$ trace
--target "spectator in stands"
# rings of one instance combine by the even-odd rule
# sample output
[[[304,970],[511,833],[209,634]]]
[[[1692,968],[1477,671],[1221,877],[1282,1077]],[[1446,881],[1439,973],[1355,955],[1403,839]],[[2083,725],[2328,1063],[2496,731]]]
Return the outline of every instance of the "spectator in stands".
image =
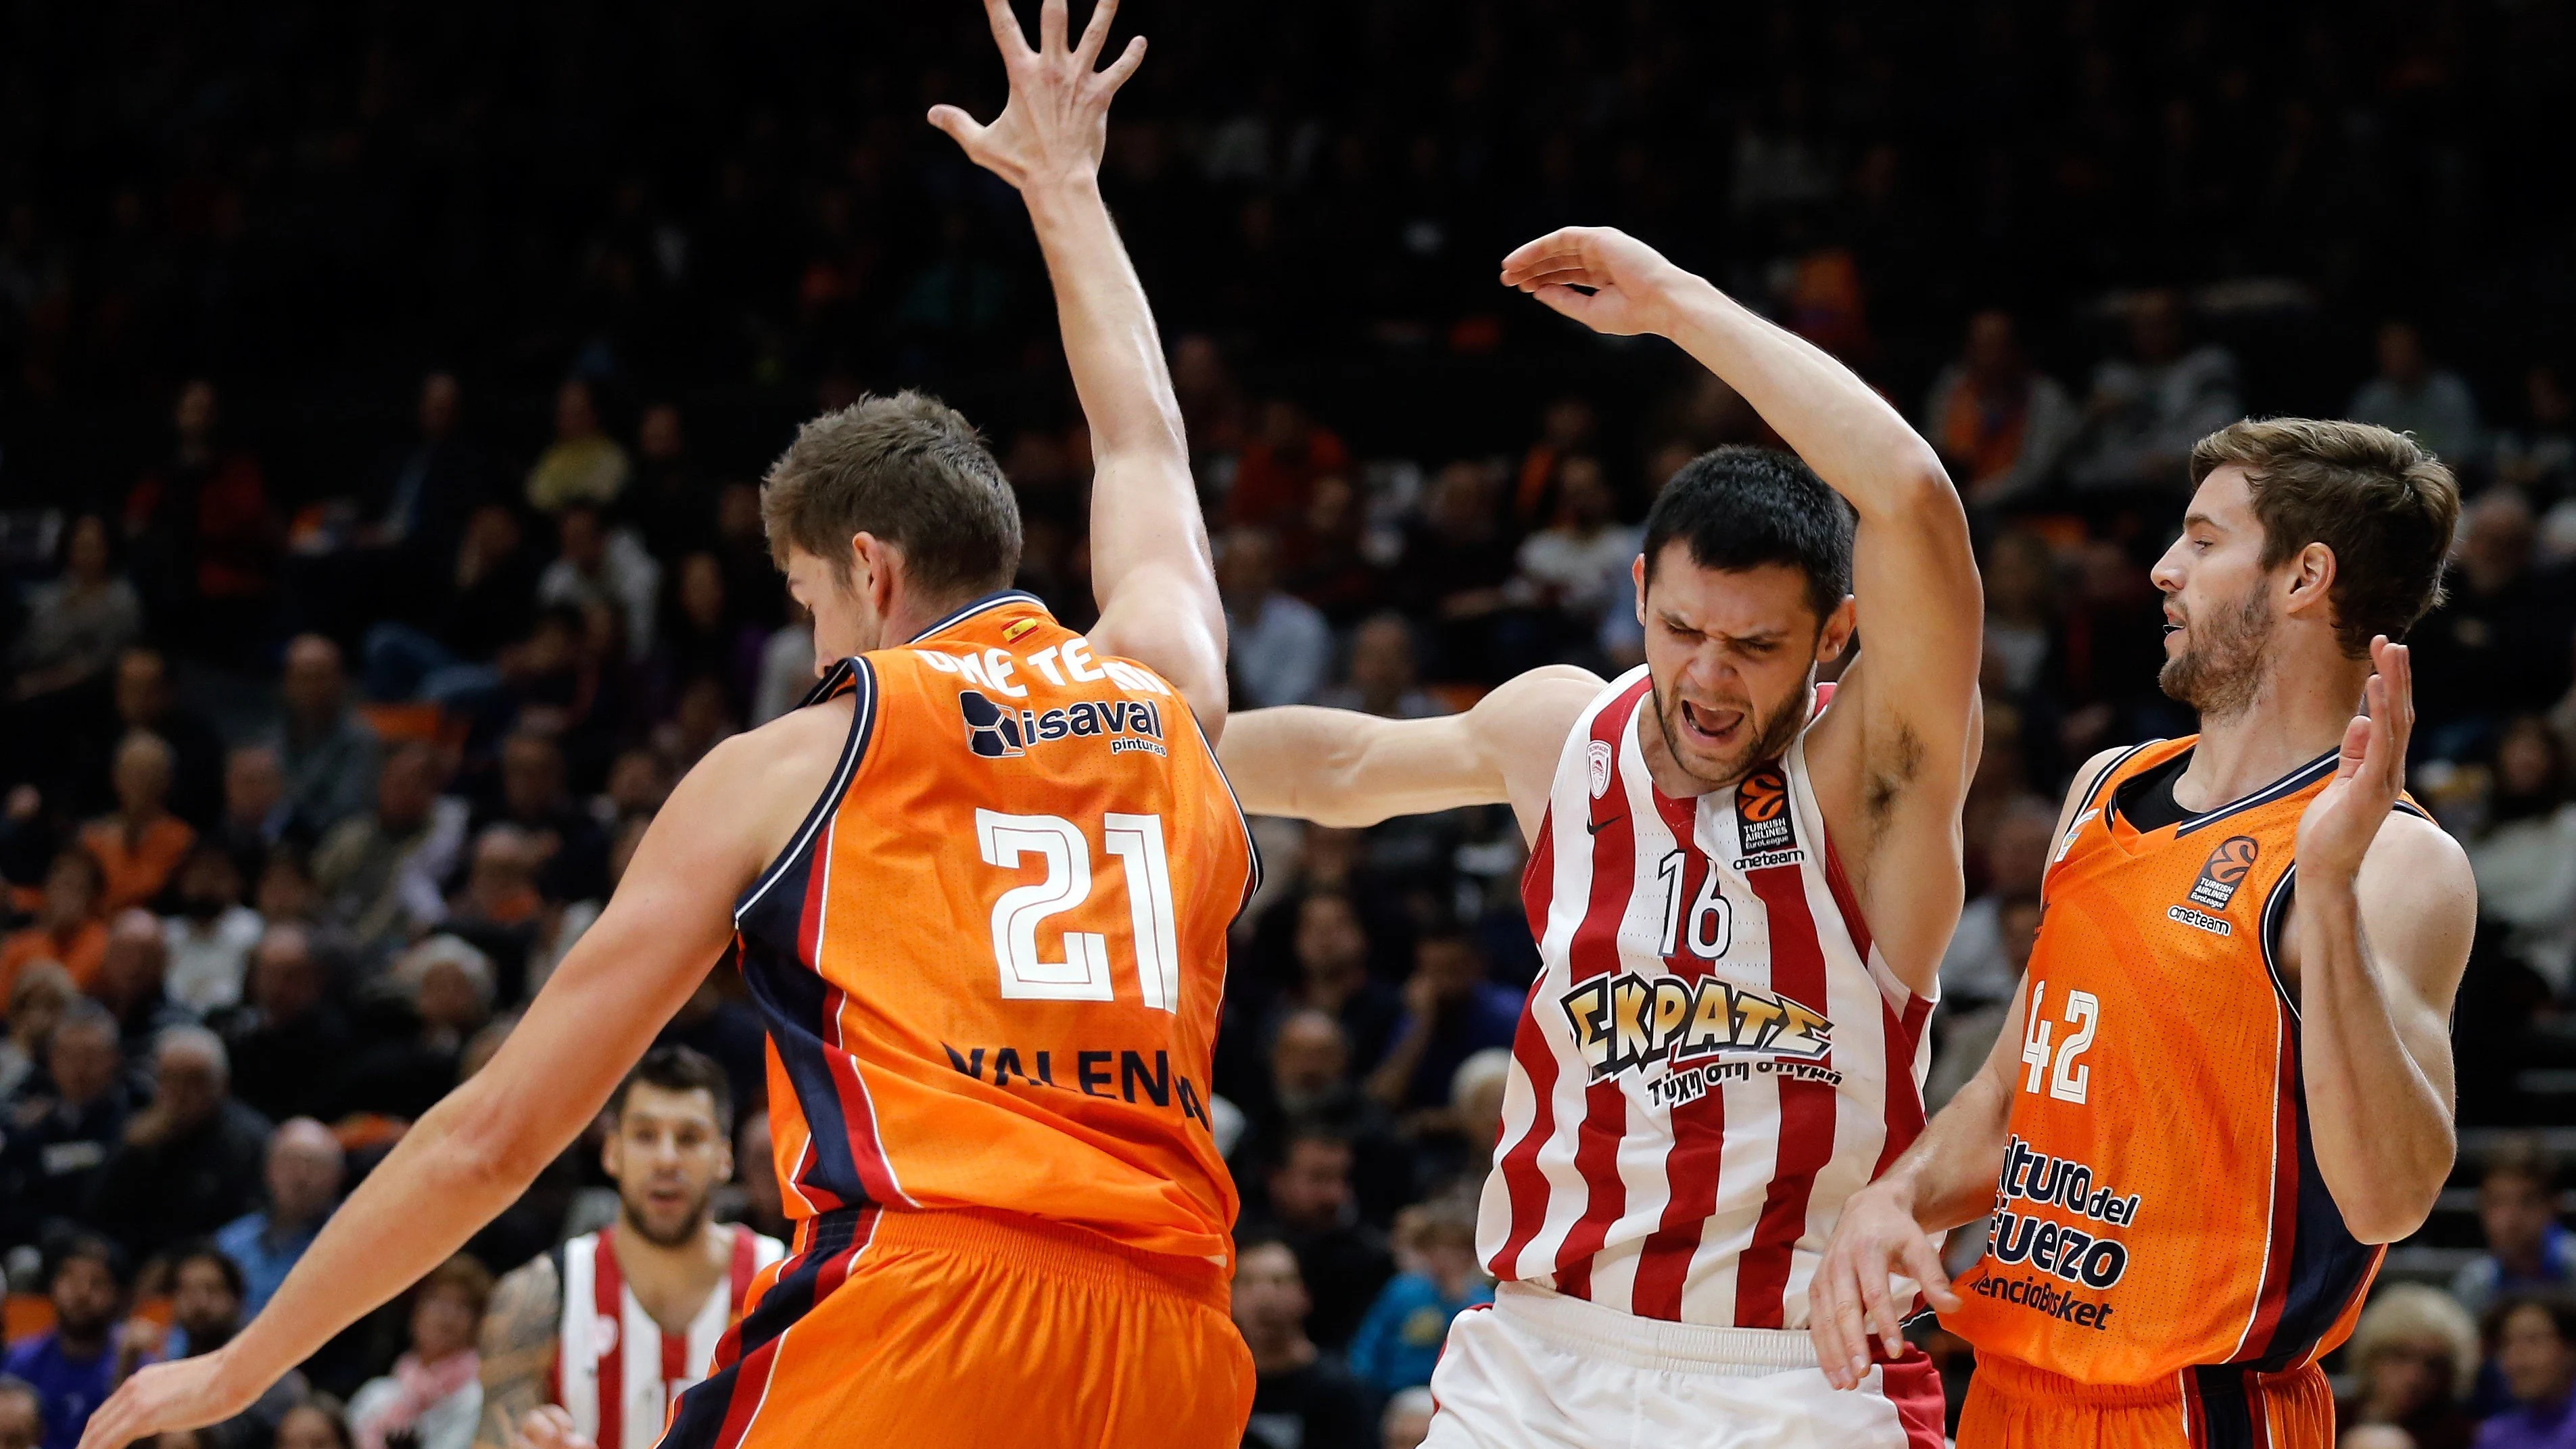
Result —
[[[257,743],[234,748],[226,757],[223,780],[223,807],[212,839],[250,869],[264,864],[269,851],[284,841],[308,847],[313,836],[306,822],[299,821],[287,796],[283,766],[275,746]]]
[[[679,407],[664,400],[645,407],[637,423],[636,469],[625,512],[635,520],[646,548],[657,558],[674,559],[703,546],[714,532],[714,491],[695,469]]]
[[[735,1114],[764,1109],[767,1096],[766,1059],[767,1036],[757,1011],[729,997],[719,988],[716,971],[709,973],[656,1038],[656,1045],[682,1045],[716,1062],[726,1075]]]
[[[271,1449],[355,1449],[354,1439],[343,1416],[327,1400],[301,1404],[289,1410],[278,1425]]]
[[[559,553],[540,575],[536,595],[539,606],[607,607],[620,611],[629,658],[642,659],[651,651],[655,635],[657,605],[661,589],[661,565],[645,552],[631,531],[610,529],[599,505],[576,502],[564,508],[559,519]]]
[[[2011,313],[1989,308],[1969,318],[1962,356],[1945,366],[1934,382],[1924,412],[1924,433],[1935,445],[1970,507],[1986,509],[2024,500],[2046,484],[2081,418],[2062,386],[2032,366],[2022,348]]]
[[[1437,716],[1448,711],[1418,687],[1413,627],[1403,615],[1389,611],[1372,615],[1354,630],[1345,681],[1326,690],[1314,701],[1320,705],[1397,719],[1413,719]]]
[[[658,633],[656,698],[668,702],[690,681],[711,677],[722,684],[728,713],[738,717],[748,702],[764,633],[741,619],[731,610],[722,566],[715,555],[702,549],[679,555]]]
[[[2493,786],[2484,827],[2467,846],[2477,884],[2480,915],[2507,928],[2507,948],[2563,997],[2576,985],[2576,800],[2571,800],[2569,745],[2539,716],[2520,714],[2507,722],[2496,744]]]
[[[2490,1152],[2479,1181],[2477,1211],[2486,1252],[2461,1267],[2451,1283],[2451,1294],[2473,1314],[2483,1314],[2494,1302],[2512,1295],[2563,1290],[2576,1276],[2576,1238],[2557,1222],[2553,1163],[2540,1141],[2533,1137],[2512,1137]]]
[[[177,1239],[208,1234],[257,1205],[268,1121],[229,1095],[229,1056],[219,1036],[201,1027],[177,1026],[163,1032],[153,1050],[155,1080],[152,1098],[127,1121],[123,1141],[107,1160],[90,1209],[92,1218],[138,1256],[151,1256]]]
[[[0,941],[0,993],[4,995],[16,973],[32,962],[50,960],[68,969],[75,984],[85,989],[95,978],[107,943],[107,928],[98,902],[105,882],[96,858],[86,849],[75,844],[56,853],[47,870],[40,905],[34,922]]]
[[[1373,1069],[1383,1057],[1403,1009],[1398,994],[1368,974],[1369,943],[1352,897],[1335,890],[1312,890],[1297,901],[1292,948],[1297,974],[1276,1008],[1280,1016],[1303,1007],[1321,1011],[1339,1021],[1348,1038],[1351,1064],[1362,1070]]]
[[[1427,1438],[1437,1403],[1427,1387],[1405,1389],[1390,1398],[1380,1418],[1381,1449],[1419,1449]]]
[[[194,641],[201,653],[234,659],[264,633],[260,611],[273,590],[277,529],[258,462],[247,453],[223,447],[218,439],[219,407],[215,387],[202,378],[182,386],[173,413],[175,446],[168,462],[146,471],[126,498],[125,531],[133,547],[137,578],[157,626]]]
[[[6,1106],[5,1140],[0,1140],[0,1247],[34,1242],[53,1225],[68,1223],[82,1213],[95,1194],[103,1167],[122,1139],[136,1096],[124,1072],[116,1021],[105,1009],[83,998],[66,1007],[47,1044],[45,1080],[29,1082]]]
[[[1234,525],[1268,529],[1283,528],[1306,513],[1316,481],[1328,475],[1346,474],[1351,465],[1350,453],[1338,436],[1314,421],[1298,401],[1274,397],[1260,404],[1256,433],[1241,453],[1227,501],[1227,520]]]
[[[774,1151],[774,1140],[767,1110],[744,1113],[736,1135],[737,1182],[744,1202],[740,1221],[762,1234],[787,1240],[794,1236],[794,1225],[786,1215]]]
[[[169,745],[158,736],[139,730],[127,731],[114,753],[113,780],[117,810],[83,828],[80,845],[99,863],[103,878],[100,907],[106,914],[149,903],[162,896],[179,864],[195,843],[196,831],[168,810],[175,756]]]
[[[488,1271],[471,1257],[458,1254],[431,1271],[414,1290],[409,1320],[410,1345],[387,1376],[368,1381],[350,1400],[348,1419],[359,1449],[388,1449],[389,1443],[410,1443],[421,1449],[470,1449],[482,1406],[476,1341],[494,1281]]]
[[[319,634],[304,634],[289,642],[282,681],[283,718],[271,742],[276,747],[286,775],[287,795],[297,816],[313,831],[324,832],[365,809],[375,785],[382,750],[376,734],[349,706],[343,661],[338,645]]]
[[[170,1255],[172,1327],[159,1356],[166,1360],[194,1357],[220,1349],[238,1333],[246,1317],[243,1271],[211,1242],[201,1239],[177,1246]],[[198,1449],[270,1449],[279,1422],[308,1394],[302,1373],[292,1371],[266,1387],[250,1407],[230,1418],[193,1431]]]
[[[327,970],[316,952],[312,928],[295,921],[271,923],[253,952],[246,1008],[231,1024],[236,1096],[273,1120],[337,1117],[343,1104],[343,1076],[355,1045],[353,1030],[338,1006],[329,999]]]
[[[1285,1013],[1275,1024],[1268,1054],[1268,1090],[1245,1102],[1246,1134],[1239,1148],[1228,1156],[1247,1163],[1268,1160],[1296,1123],[1320,1125],[1341,1134],[1353,1147],[1352,1190],[1363,1218],[1380,1222],[1414,1195],[1415,1163],[1407,1145],[1397,1138],[1389,1114],[1351,1080],[1349,1039],[1340,1022],[1324,1011],[1301,1007]]]
[[[195,1015],[169,999],[166,988],[167,948],[160,920],[138,907],[119,914],[110,921],[108,943],[90,994],[111,1012],[119,1023],[125,1052],[131,1057],[149,1053],[164,1028],[197,1023]]]
[[[49,959],[29,963],[9,982],[6,997],[0,1004],[6,1010],[6,1036],[0,1036],[0,1104],[10,1100],[30,1081],[43,1079],[46,1050],[52,1033],[79,993],[66,968]]]
[[[224,749],[220,737],[204,719],[176,703],[167,658],[157,648],[138,647],[126,649],[118,659],[113,703],[123,732],[143,731],[162,739],[172,749],[173,767],[169,809],[190,825],[202,829],[214,823],[220,806]]]
[[[176,910],[164,923],[167,970],[166,989],[176,1003],[201,1017],[229,1009],[240,1001],[251,951],[265,929],[261,917],[242,902],[244,884],[238,864],[231,855],[213,842],[200,842],[179,869],[174,885]]]
[[[2497,481],[2520,490],[2539,507],[2567,501],[2576,491],[2576,392],[2572,392],[2563,373],[2554,365],[2542,364],[2527,369],[2524,379],[2527,419],[2523,427],[2501,431],[2494,440],[2494,462]]]
[[[1984,845],[1986,889],[1966,904],[1939,967],[1944,1012],[1955,1012],[2006,1002],[2019,987],[2019,974],[2003,939],[2002,911],[2008,900],[2035,896],[2055,841],[2057,809],[2042,797],[2015,796],[1996,814]]]
[[[416,438],[395,456],[359,501],[364,514],[358,540],[369,552],[388,558],[397,572],[396,584],[409,588],[432,589],[455,552],[469,516],[494,496],[496,480],[486,455],[461,431],[461,388],[453,373],[433,371],[423,378],[415,409]]]
[[[1446,922],[1423,932],[1417,940],[1415,967],[1403,990],[1405,1010],[1383,1059],[1368,1076],[1368,1092],[1391,1110],[1406,1114],[1447,1107],[1450,1082],[1460,1065],[1477,1051],[1511,1045],[1520,1018],[1521,996],[1487,979],[1484,957],[1469,929]]]
[[[1499,680],[1488,639],[1492,617],[1509,604],[1505,588],[1514,571],[1513,540],[1502,533],[1499,483],[1489,467],[1463,459],[1442,467],[1429,488],[1421,515],[1407,525],[1404,545],[1389,580],[1395,604],[1410,616],[1431,620],[1432,678],[1447,680]]]
[[[1544,652],[1530,661],[1533,665],[1572,652],[1579,654],[1598,636],[1604,619],[1619,605],[1634,598],[1630,567],[1638,555],[1641,529],[1617,521],[1613,495],[1600,460],[1580,455],[1566,459],[1559,470],[1557,507],[1549,525],[1526,538],[1517,553],[1516,596],[1538,606],[1543,624],[1538,645]]]
[[[39,1449],[45,1439],[42,1398],[34,1386],[15,1376],[0,1374],[0,1449]]]
[[[1533,529],[1554,514],[1563,466],[1573,458],[1595,452],[1599,415],[1590,400],[1577,393],[1552,399],[1541,414],[1540,436],[1522,455],[1515,478],[1510,514],[1517,528]]]
[[[103,518],[85,513],[73,521],[66,537],[62,575],[29,591],[26,619],[10,650],[13,699],[23,701],[56,694],[103,679],[121,654],[142,632],[142,604],[131,583],[112,570],[109,531]]]
[[[2376,342],[2378,373],[2358,389],[2347,406],[2347,417],[2409,434],[2454,470],[2473,469],[2482,461],[2482,438],[2475,400],[2466,382],[2456,372],[2432,366],[2417,326],[2405,320],[2388,320],[2379,325]]]
[[[1350,1370],[1365,1385],[1382,1395],[1429,1383],[1453,1318],[1473,1305],[1493,1302],[1493,1285],[1480,1268],[1475,1251],[1475,1215],[1472,1206],[1448,1199],[1411,1207],[1398,1214],[1393,1237],[1398,1260],[1404,1269],[1386,1282],[1358,1329],[1350,1347]]]
[[[2504,720],[2512,714],[2545,711],[2570,687],[2571,636],[2576,636],[2576,569],[2536,566],[2536,525],[2529,504],[2514,490],[2497,488],[2483,494],[2463,509],[2460,543],[2446,581],[2447,598],[2410,632],[2423,750],[2443,759],[2475,759],[2491,747]]]
[[[1239,1239],[1231,1299],[1231,1313],[1250,1350],[1256,1372],[1256,1393],[1244,1440],[1249,1449],[1367,1449],[1371,1418],[1366,1391],[1318,1347],[1303,1326],[1310,1316],[1310,1300],[1297,1255],[1283,1240],[1252,1234]]]
[[[326,1127],[307,1116],[283,1121],[267,1143],[263,1174],[267,1197],[265,1207],[228,1222],[214,1234],[214,1244],[240,1269],[243,1318],[257,1315],[313,1241],[337,1203],[345,1171],[344,1150]]]
[[[1982,684],[1989,691],[2016,703],[2028,700],[2052,682],[2061,662],[2064,629],[2060,612],[2061,582],[2055,554],[2045,538],[2028,529],[2013,529],[1998,536],[1990,548],[1983,568],[1986,596]]]
[[[2487,1316],[2486,1337],[2495,1344],[2496,1361],[2515,1407],[2484,1422],[2475,1440],[2476,1449],[2558,1449],[2576,1435],[2576,1399],[2571,1399],[2571,1387],[2576,1387],[2576,1303],[2555,1295],[2517,1295],[2500,1300]]]
[[[2086,431],[2069,463],[2070,482],[2084,490],[2154,489],[2178,495],[2187,484],[2184,467],[2190,448],[2201,437],[2242,415],[2236,361],[2216,344],[2187,345],[2183,301],[2174,291],[2158,289],[2136,295],[2128,306],[2129,358],[2106,360],[2096,369],[2085,414]]]
[[[352,935],[371,958],[379,959],[444,918],[446,908],[438,885],[453,868],[465,840],[468,811],[462,802],[443,799],[438,792],[443,770],[436,750],[416,741],[397,748],[386,761],[376,788],[376,809],[343,821],[324,837],[313,858],[313,880],[324,897],[326,917]]]
[[[1359,1217],[1353,1183],[1355,1145],[1334,1128],[1313,1122],[1293,1124],[1274,1148],[1263,1183],[1266,1201],[1258,1230],[1278,1237],[1294,1249],[1314,1302],[1305,1330],[1328,1351],[1342,1351],[1377,1292],[1394,1268],[1383,1234]]]
[[[525,482],[528,505],[545,514],[559,514],[576,503],[602,507],[615,502],[627,487],[632,469],[625,451],[603,432],[590,385],[580,378],[568,378],[558,389],[555,402],[555,438],[536,461]]]
[[[350,1066],[347,1087],[348,1107],[413,1122],[457,1084],[463,1044],[491,1017],[495,998],[494,971],[489,957],[457,937],[440,933],[416,945],[395,962],[388,976],[410,1007],[409,1030],[362,1053]]]
[[[542,731],[524,728],[510,734],[501,751],[501,789],[495,805],[474,815],[470,827],[478,833],[494,824],[511,824],[529,835],[539,863],[539,886],[548,899],[566,901],[598,898],[606,892],[606,836],[598,821],[569,791],[563,746]]]
[[[2373,1296],[2351,1338],[2346,1360],[2357,1369],[2358,1393],[2337,1406],[2337,1422],[2346,1426],[2379,1424],[2401,1427],[2421,1449],[2468,1449],[2478,1426],[2464,1405],[2477,1370],[2479,1345],[2475,1323],[2469,1314],[2439,1289],[2403,1283],[2384,1285]]]
[[[46,1255],[43,1276],[54,1317],[54,1327],[10,1347],[0,1371],[32,1386],[39,1397],[45,1449],[74,1449],[91,1414],[134,1369],[151,1360],[151,1326],[138,1323],[118,1329],[128,1285],[125,1257],[112,1242],[91,1232],[61,1239]]]
[[[463,886],[452,899],[441,931],[473,946],[492,962],[498,1000],[522,999],[530,952],[541,926],[545,903],[535,886],[542,858],[537,843],[529,833],[509,824],[488,826],[477,835]]]
[[[1228,531],[1217,570],[1229,626],[1229,661],[1240,708],[1258,708],[1311,702],[1323,687],[1332,658],[1332,638],[1321,612],[1277,587],[1275,536],[1263,528],[1239,527]]]
[[[524,637],[535,620],[536,586],[542,567],[515,513],[507,507],[492,503],[471,512],[442,590],[448,602],[438,637],[449,661],[490,659],[511,641]]]

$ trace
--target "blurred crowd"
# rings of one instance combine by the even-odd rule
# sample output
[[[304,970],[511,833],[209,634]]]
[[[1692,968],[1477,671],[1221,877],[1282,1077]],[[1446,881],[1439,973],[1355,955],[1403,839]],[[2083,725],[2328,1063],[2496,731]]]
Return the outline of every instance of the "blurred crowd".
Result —
[[[720,739],[791,709],[811,678],[811,645],[761,537],[756,477],[794,419],[874,389],[936,386],[986,426],[1028,517],[1022,584],[1086,625],[1088,452],[1017,207],[916,120],[923,101],[998,99],[976,7],[867,7],[831,16],[689,6],[230,14],[139,2],[24,10],[34,43],[0,53],[0,111],[30,144],[0,158],[0,901],[0,1244],[10,1289],[0,1445],[68,1449],[97,1399],[136,1363],[215,1347],[264,1302],[339,1199],[426,1107],[487,1058],[605,899],[671,784]],[[1970,902],[1943,966],[1932,1096],[1944,1098],[1993,1041],[2037,923],[2037,887],[2067,772],[2100,746],[2191,728],[2155,687],[2160,602],[2146,570],[2178,523],[2189,443],[2245,413],[2326,412],[2412,430],[2469,486],[2446,603],[2417,629],[2417,793],[2471,850],[2483,919],[2457,1022],[2463,1123],[2521,1130],[2576,1125],[2576,349],[2567,327],[2569,145],[2564,4],[1848,7],[1401,3],[1188,7],[1133,3],[1154,55],[1118,105],[1105,184],[1159,310],[1218,552],[1237,708],[1312,702],[1407,718],[1458,709],[1516,670],[1563,660],[1612,673],[1640,657],[1627,570],[1653,489],[1702,448],[1771,439],[1739,397],[1660,350],[1591,342],[1490,285],[1492,259],[1547,225],[1608,220],[1638,231],[1863,371],[1939,448],[1970,509],[1986,583],[1985,749],[1965,817]],[[1287,1449],[1416,1442],[1448,1318],[1489,1294],[1471,1239],[1531,946],[1518,904],[1520,835],[1499,808],[1342,831],[1257,821],[1269,880],[1237,927],[1211,1112],[1245,1200],[1234,1308],[1262,1376],[1249,1443]],[[2480,1149],[2337,1365],[2362,1444],[2557,1444],[2576,1374],[2575,1255],[2545,1134]],[[256,1411],[193,1442],[314,1449],[454,1430],[342,1412],[466,1377],[490,1281],[562,1239],[601,1170],[582,1144],[458,1261],[337,1341]],[[717,971],[665,1033],[725,1069],[743,1150],[730,1210],[776,1231],[759,1022]],[[115,54],[117,86],[60,57]]]

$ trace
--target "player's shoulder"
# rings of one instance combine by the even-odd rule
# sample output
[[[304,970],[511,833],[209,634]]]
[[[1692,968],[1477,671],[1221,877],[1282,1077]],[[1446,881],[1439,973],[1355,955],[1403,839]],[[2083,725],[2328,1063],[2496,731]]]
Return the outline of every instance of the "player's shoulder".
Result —
[[[1463,723],[1487,758],[1505,761],[1536,753],[1552,764],[1574,724],[1601,695],[1608,683],[1587,669],[1570,665],[1547,665],[1513,677],[1482,696],[1463,716]]]
[[[2414,901],[2430,903],[2449,896],[2465,902],[2474,910],[2475,880],[2466,851],[2457,839],[2412,803],[2392,810],[2376,835],[2363,861],[2361,883],[2368,890],[2398,893]]]

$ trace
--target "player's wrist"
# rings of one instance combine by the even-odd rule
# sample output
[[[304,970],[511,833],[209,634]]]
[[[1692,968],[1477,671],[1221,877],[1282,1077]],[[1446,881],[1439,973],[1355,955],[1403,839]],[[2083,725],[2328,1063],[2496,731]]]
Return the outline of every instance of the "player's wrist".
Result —
[[[1095,165],[1077,169],[1030,173],[1020,181],[1019,190],[1035,221],[1042,223],[1052,216],[1074,208],[1097,208],[1103,205]]]

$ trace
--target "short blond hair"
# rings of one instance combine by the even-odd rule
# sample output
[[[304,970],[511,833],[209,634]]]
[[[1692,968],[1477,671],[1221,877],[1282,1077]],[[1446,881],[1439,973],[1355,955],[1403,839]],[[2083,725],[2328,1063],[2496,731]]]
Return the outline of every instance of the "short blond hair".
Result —
[[[2438,1342],[2449,1351],[2453,1399],[2464,1399],[2472,1390],[2479,1361],[2479,1331],[2466,1309],[2446,1293],[2422,1284],[2393,1284],[2380,1289],[2363,1312],[2351,1339],[2351,1363],[2364,1369],[2378,1352],[2400,1343]]]

